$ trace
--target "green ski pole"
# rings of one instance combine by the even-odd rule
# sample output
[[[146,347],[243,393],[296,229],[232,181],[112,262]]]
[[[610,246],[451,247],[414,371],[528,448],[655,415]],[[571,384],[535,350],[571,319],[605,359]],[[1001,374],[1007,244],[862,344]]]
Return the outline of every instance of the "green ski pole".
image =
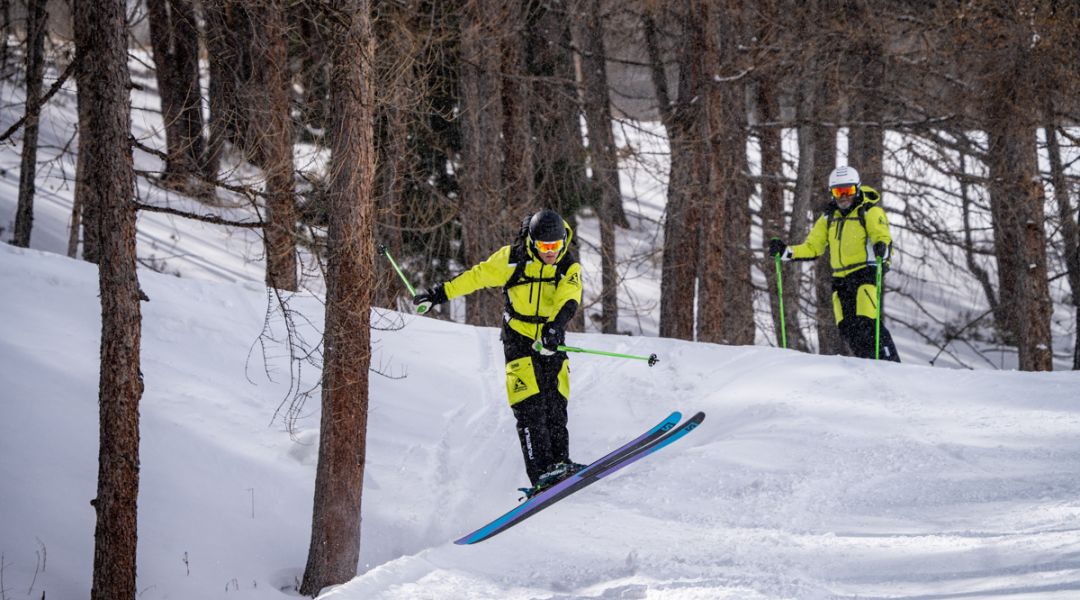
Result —
[[[650,367],[654,366],[659,360],[655,353],[648,356],[642,356],[616,353],[598,350],[588,349],[570,346],[560,345],[557,350],[565,352],[584,353],[612,357],[647,361]],[[538,341],[533,346],[538,353],[542,347],[542,343]]]
[[[877,313],[875,321],[875,360],[880,360],[880,330],[882,314],[882,308],[881,304],[882,296],[882,257],[876,256],[876,283],[877,305]]]
[[[412,296],[416,296],[416,291],[391,255],[388,249],[385,245],[380,244],[378,248],[379,253],[384,255],[388,260],[407,288]],[[427,311],[422,306],[417,308],[418,314],[422,314]]]
[[[781,344],[783,348],[787,349],[786,330],[786,324],[784,312],[784,308],[782,280],[781,257],[779,254],[775,256],[777,291],[779,304],[779,315],[781,331]]]

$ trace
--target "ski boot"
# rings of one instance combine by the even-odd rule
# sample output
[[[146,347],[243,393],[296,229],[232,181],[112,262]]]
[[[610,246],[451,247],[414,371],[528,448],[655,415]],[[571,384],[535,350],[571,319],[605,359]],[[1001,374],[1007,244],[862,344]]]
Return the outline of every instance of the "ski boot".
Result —
[[[571,462],[558,463],[538,478],[536,485],[531,488],[519,488],[524,494],[524,500],[528,500],[537,494],[569,477],[585,468],[587,465]]]

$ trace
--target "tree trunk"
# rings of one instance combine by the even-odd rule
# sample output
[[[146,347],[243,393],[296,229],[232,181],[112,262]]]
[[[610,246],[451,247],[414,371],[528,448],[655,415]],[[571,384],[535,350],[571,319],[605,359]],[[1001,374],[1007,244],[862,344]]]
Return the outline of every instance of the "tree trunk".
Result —
[[[1074,328],[1080,329],[1080,230],[1071,200],[1060,149],[1052,104],[1047,112],[1047,122],[1045,129],[1055,202],[1057,206],[1064,249],[1063,255],[1070,292],[1070,296],[1075,312]],[[1073,370],[1080,370],[1080,330],[1074,335]]]
[[[254,18],[258,43],[252,45],[255,50],[254,61],[259,74],[253,79],[259,87],[261,100],[258,111],[251,113],[261,126],[258,142],[266,184],[266,207],[264,232],[267,266],[266,283],[272,287],[293,291],[298,289],[296,252],[296,234],[297,212],[294,195],[293,160],[293,130],[290,109],[290,85],[286,49],[287,34],[283,0],[248,5],[248,14]]]
[[[199,78],[198,51],[198,31],[194,6],[190,0],[147,0],[152,47],[166,136],[167,158],[162,183],[184,191],[199,191],[195,183],[188,180],[190,176],[199,174],[205,148]]]
[[[886,93],[883,89],[886,68],[881,45],[877,38],[868,36],[860,40],[855,46],[855,52],[849,59],[853,64],[851,71],[854,85],[845,87],[851,92],[848,99],[853,123],[849,129],[848,144],[848,163],[859,171],[863,183],[876,187],[883,192],[884,129],[882,125],[884,114],[884,98]]]
[[[28,6],[26,70],[26,120],[24,125],[18,197],[12,245],[29,248],[33,223],[33,205],[34,201],[40,107],[38,105],[41,95],[44,69],[44,43],[48,22],[45,0],[30,0]],[[6,47],[6,30],[4,42]]]
[[[1014,96],[1013,79],[1003,80],[988,115],[990,193],[995,235],[995,253],[998,263],[999,293],[1009,321],[1003,325],[1015,338],[1019,353],[1019,369],[1027,371],[1052,370],[1050,326],[1051,303],[1048,286],[1045,247],[1043,196],[1037,163],[1036,128],[1032,117],[1025,113],[1031,104]]]
[[[698,300],[698,340],[731,344],[752,344],[754,334],[752,294],[749,276],[749,183],[746,176],[745,85],[742,80],[718,81],[723,75],[735,72],[739,8],[725,3],[711,6],[709,1],[694,1],[691,5],[689,25],[694,37],[699,36],[703,47],[699,99],[702,104],[701,138],[703,142],[695,148],[705,153],[707,197],[702,199],[701,264]]]
[[[462,172],[460,176],[462,203],[461,215],[464,262],[471,266],[485,259],[518,231],[506,224],[515,220],[507,211],[502,182],[503,162],[500,137],[503,127],[501,64],[502,9],[496,0],[468,0],[462,16],[461,49],[461,88]],[[500,325],[503,303],[498,290],[481,290],[468,297],[466,305],[466,321],[472,325],[495,326]]]
[[[273,44],[267,38],[267,20],[278,18],[263,12],[281,10],[281,0],[271,0],[270,4],[256,0],[208,0],[209,3],[218,3],[225,19],[224,32],[219,41],[227,47],[218,69],[230,74],[229,87],[221,100],[232,104],[226,109],[228,139],[243,159],[261,167],[265,165],[262,125],[268,117],[269,102],[268,89],[270,85],[266,78],[274,75],[270,72],[274,67],[269,62]],[[212,78],[215,71],[213,61],[211,67]]]
[[[0,70],[6,71],[10,51],[8,42],[11,24],[11,0],[0,0]]]
[[[96,206],[102,245],[99,263],[101,322],[99,405],[100,409],[99,464],[97,496],[92,503],[96,510],[95,545],[91,595],[93,600],[133,600],[136,596],[137,503],[139,484],[139,403],[143,389],[140,367],[141,318],[139,302],[141,293],[136,272],[134,182],[130,135],[130,77],[127,64],[127,26],[124,0],[102,0],[76,3],[74,16],[77,53],[95,58],[85,62],[78,72],[77,82],[85,104],[79,131],[87,136],[80,140],[80,153],[85,153],[85,202]]]
[[[365,457],[370,357],[370,315],[374,252],[374,188],[375,158],[373,126],[375,98],[371,70],[375,47],[368,0],[335,0],[333,7],[335,15],[331,49],[331,108],[336,121],[327,136],[333,153],[330,166],[327,297],[325,331],[325,360],[322,384],[322,412],[319,455],[316,477],[311,544],[300,594],[313,596],[326,586],[343,583],[356,575],[360,546],[361,504]]]
[[[694,83],[700,76],[700,64],[696,59],[702,50],[694,46],[688,36],[681,36],[683,46],[679,54],[679,86],[677,103],[673,104],[668,92],[664,63],[653,13],[657,8],[647,3],[643,23],[643,28],[654,87],[662,122],[667,134],[670,150],[670,167],[664,225],[659,336],[689,340],[694,339],[694,314],[698,257],[697,232],[700,222],[693,187],[696,175],[692,159],[693,127],[697,120],[699,104],[690,101],[695,97]]]
[[[821,86],[813,79],[805,78],[798,86],[798,95],[796,108],[798,160],[793,202],[786,240],[790,244],[797,244],[803,241],[817,216],[815,212],[815,187],[814,176],[817,169],[816,164],[823,159],[818,156],[814,133],[816,128],[812,122],[816,117],[822,94]],[[791,305],[795,314],[801,311],[803,286],[813,274],[805,272],[799,263],[789,264],[784,267],[785,286],[784,301],[786,310]],[[810,346],[805,333],[797,326],[798,321],[792,316],[794,327],[789,327],[789,337],[795,329],[803,344],[803,349],[809,352]],[[789,338],[789,345],[794,345],[793,338]]]
[[[769,240],[774,237],[781,238],[788,237],[784,219],[785,201],[784,197],[782,139],[780,125],[780,110],[777,87],[773,77],[766,75],[758,79],[756,92],[757,109],[760,122],[758,131],[761,159],[761,198],[763,258],[761,268],[766,278],[775,334],[778,346],[782,337],[780,315],[780,297],[777,293],[778,285],[774,260],[767,252]],[[799,272],[796,265],[782,263],[781,274],[783,289],[784,326],[787,336],[787,347],[806,352],[805,341],[798,326],[798,308]],[[804,221],[808,218],[804,213],[792,218]],[[789,238],[789,243],[797,243],[794,239]]]
[[[203,0],[205,42],[209,67],[208,92],[208,140],[201,167],[204,177],[212,182],[217,180],[225,144],[234,130],[238,103],[236,95],[236,42],[231,40],[229,21],[229,7],[233,0]]]
[[[850,354],[845,343],[840,336],[835,320],[832,297],[832,274],[829,254],[827,250],[814,264],[814,286],[816,303],[815,318],[819,344],[819,354],[830,355],[845,355]],[[814,204],[814,220],[823,213],[830,199],[828,195],[828,176],[837,164],[835,160],[837,145],[835,128],[819,124],[813,127],[814,163],[811,190],[818,200]],[[817,120],[821,121],[823,114],[822,109],[833,105],[827,94],[827,88],[823,86],[819,94]]]
[[[501,83],[503,116],[502,123],[503,140],[502,149],[504,158],[502,176],[511,215],[519,214],[522,218],[536,210],[534,177],[536,160],[534,154],[530,116],[532,97],[529,81],[524,75],[527,71],[526,56],[526,37],[522,34],[526,26],[526,6],[522,3],[508,3],[506,24],[512,33],[502,40],[502,78]]]
[[[585,166],[585,153],[580,122],[582,110],[577,100],[576,81],[571,51],[570,18],[566,0],[525,0],[528,8],[526,29],[527,45],[526,62],[529,76],[533,82],[531,114],[536,174],[536,191],[540,204],[556,210],[575,227],[578,207],[591,204]]]
[[[295,75],[303,94],[302,99],[297,103],[298,121],[302,126],[301,130],[307,135],[321,141],[320,132],[326,129],[329,118],[329,65],[323,31],[327,20],[318,9],[320,4],[313,2],[299,2],[288,5],[288,12],[290,28],[293,32],[293,45],[290,50],[290,58],[293,63],[299,63]],[[407,60],[414,58],[409,56],[400,58]]]
[[[621,208],[621,195],[616,148],[611,126],[612,122],[606,68],[603,24],[599,0],[587,0],[579,33],[582,56],[582,84],[593,181],[597,202],[597,214],[601,237],[601,332],[606,333],[618,333],[618,305],[617,301],[618,283],[615,241],[615,228],[620,216],[624,226],[629,225]]]
[[[727,217],[724,221],[724,236],[727,246],[725,250],[723,299],[726,309],[721,335],[725,343],[733,345],[752,345],[755,340],[755,331],[752,273],[753,255],[751,249],[751,213],[749,204],[752,186],[747,174],[749,169],[746,153],[747,135],[746,131],[745,84],[733,84],[735,96],[725,110],[733,120],[728,125],[728,140],[723,154],[714,154],[713,158],[721,157],[727,176],[720,179],[714,188],[715,198],[725,197]]]
[[[89,113],[90,101],[85,90],[78,85],[76,91],[78,110],[78,143],[79,155],[76,162],[76,169],[73,216],[72,220],[73,236],[77,237],[81,224],[83,252],[83,259],[94,264],[98,263],[101,252],[100,220],[98,216],[100,208],[89,198],[86,183],[89,173],[84,149],[90,142],[91,133],[87,128],[90,121]],[[77,210],[81,218],[74,217]],[[80,68],[87,68],[81,64]]]

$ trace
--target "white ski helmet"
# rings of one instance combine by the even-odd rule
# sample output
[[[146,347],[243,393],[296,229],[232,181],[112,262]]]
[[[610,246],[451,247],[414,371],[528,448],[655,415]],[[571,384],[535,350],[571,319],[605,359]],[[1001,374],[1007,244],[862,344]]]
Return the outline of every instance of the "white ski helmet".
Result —
[[[830,189],[836,187],[855,185],[857,189],[861,183],[859,173],[852,167],[846,165],[835,168],[830,174],[828,184]]]

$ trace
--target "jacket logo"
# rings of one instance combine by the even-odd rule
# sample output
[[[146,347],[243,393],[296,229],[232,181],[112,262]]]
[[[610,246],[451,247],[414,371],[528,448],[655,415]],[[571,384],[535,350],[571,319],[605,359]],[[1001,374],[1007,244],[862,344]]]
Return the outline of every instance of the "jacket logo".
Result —
[[[515,378],[515,382],[513,386],[513,390],[515,393],[520,392],[527,391],[528,387],[526,383],[520,378]]]
[[[569,276],[567,281],[568,285],[576,287],[580,287],[581,283],[580,282],[580,277],[579,273],[575,273]]]

